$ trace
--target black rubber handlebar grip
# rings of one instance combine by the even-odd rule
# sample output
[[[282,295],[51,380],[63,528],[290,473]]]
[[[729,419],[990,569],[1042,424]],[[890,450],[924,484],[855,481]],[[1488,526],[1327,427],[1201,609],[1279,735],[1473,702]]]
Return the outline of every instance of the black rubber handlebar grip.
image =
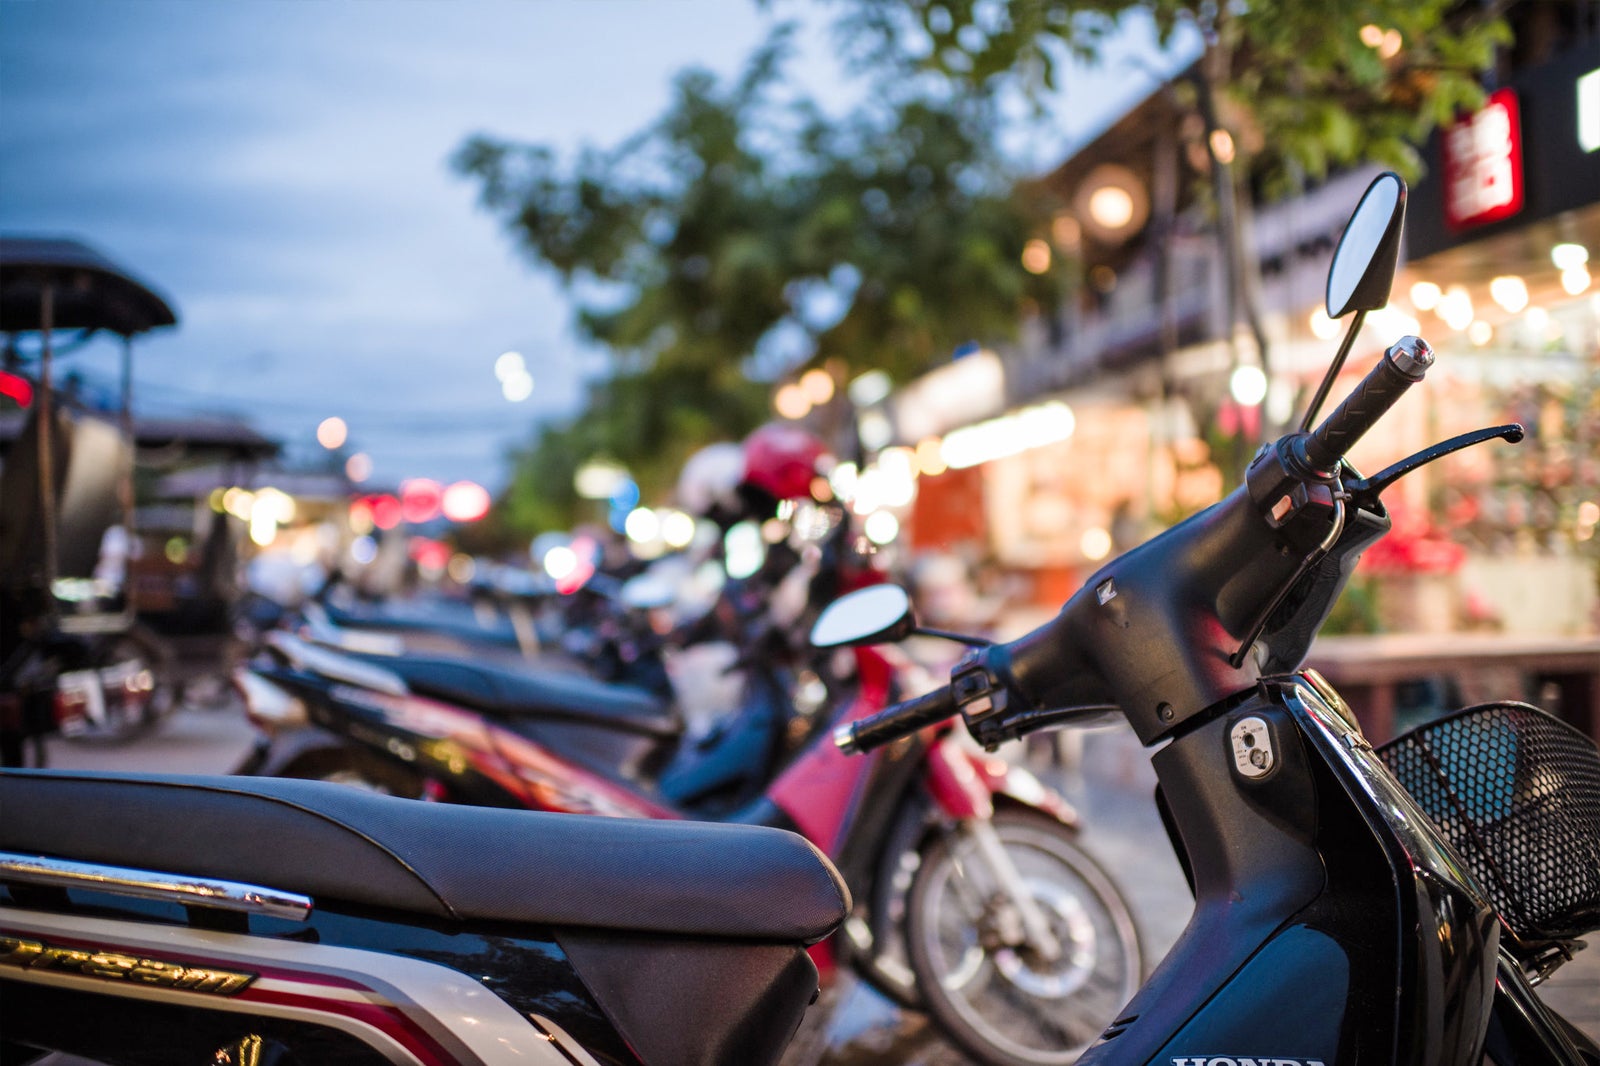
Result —
[[[842,725],[834,733],[835,744],[846,753],[865,752],[911,734],[924,727],[954,716],[957,712],[950,686],[942,685],[927,694],[892,706],[872,716]]]
[[[1388,349],[1380,361],[1334,411],[1311,434],[1305,443],[1305,456],[1316,468],[1331,470],[1358,440],[1369,431],[1411,386],[1421,381],[1434,360],[1433,351],[1426,341],[1414,336],[1405,336]]]

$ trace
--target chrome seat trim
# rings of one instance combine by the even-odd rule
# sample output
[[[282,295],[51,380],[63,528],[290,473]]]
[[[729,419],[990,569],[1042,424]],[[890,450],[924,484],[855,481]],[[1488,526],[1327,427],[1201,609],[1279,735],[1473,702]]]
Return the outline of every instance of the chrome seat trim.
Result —
[[[312,900],[307,896],[244,883],[80,862],[0,851],[0,882],[13,882],[68,889],[78,888],[137,898],[275,917],[296,921],[307,921],[312,910]]]

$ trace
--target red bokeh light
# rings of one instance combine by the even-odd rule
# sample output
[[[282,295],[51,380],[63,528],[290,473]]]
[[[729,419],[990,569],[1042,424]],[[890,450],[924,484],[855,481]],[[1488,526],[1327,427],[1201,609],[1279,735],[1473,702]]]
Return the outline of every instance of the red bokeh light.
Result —
[[[445,571],[452,553],[449,546],[439,541],[421,537],[412,537],[408,543],[408,556],[423,569],[438,572]]]
[[[381,530],[394,529],[400,522],[403,516],[401,503],[395,496],[388,494],[376,494],[366,497],[364,501],[371,511],[374,525]]]
[[[422,524],[440,516],[443,489],[438,482],[424,478],[414,478],[402,482],[400,488],[400,498],[404,520],[412,524]]]
[[[34,391],[32,384],[26,379],[16,374],[0,370],[0,396],[9,397],[14,400],[23,408],[29,407],[33,401]]]

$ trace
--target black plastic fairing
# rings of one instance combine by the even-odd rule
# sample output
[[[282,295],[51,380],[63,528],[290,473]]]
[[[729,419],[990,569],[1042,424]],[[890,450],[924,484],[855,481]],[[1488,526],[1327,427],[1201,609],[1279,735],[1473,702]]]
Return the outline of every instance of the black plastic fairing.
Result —
[[[1352,726],[1310,688],[1292,679],[1272,682],[1303,729],[1318,759],[1319,773],[1332,783],[1323,792],[1331,797],[1337,787],[1375,840],[1391,873],[1398,954],[1395,975],[1395,1049],[1392,1057],[1395,1062],[1479,1062],[1494,998],[1500,921],[1458,856]],[[1346,935],[1349,943],[1370,953],[1383,950],[1383,941],[1356,923]],[[1348,849],[1336,846],[1326,851],[1331,861]]]
[[[1171,953],[1123,1012],[1126,1019],[1080,1060],[1082,1066],[1181,1061],[1247,1054],[1341,1066],[1371,1062],[1477,1062],[1493,988],[1496,921],[1401,791],[1367,752],[1348,746],[1349,726],[1293,681],[1268,680],[1257,696],[1215,714],[1156,753],[1152,759],[1171,804],[1171,816],[1195,871],[1196,913]],[[1269,738],[1276,761],[1271,772],[1253,779],[1238,771],[1230,731],[1252,719],[1255,735]]]
[[[1114,1037],[1092,1047],[1080,1061],[1084,1066],[1148,1062],[1173,1034],[1179,1031],[1293,915],[1313,902],[1326,884],[1322,859],[1313,846],[1319,812],[1303,747],[1284,710],[1253,700],[1231,714],[1211,720],[1161,749],[1151,759],[1166,795],[1183,798],[1170,811],[1193,871],[1196,899],[1194,914],[1177,943],[1121,1013],[1138,1019]],[[1272,723],[1280,762],[1271,783],[1262,788],[1240,786],[1226,763],[1229,722],[1245,715],[1258,715]]]
[[[1012,644],[982,651],[987,661],[1009,656],[1010,677],[1036,708],[1118,703],[1143,744],[1154,744],[1209,707],[1253,686],[1261,673],[1253,661],[1234,666],[1228,661],[1267,604],[1296,579],[1303,556],[1280,550],[1284,536],[1265,522],[1243,487],[1219,503],[1102,568],[1066,604],[1056,619]]]
[[[807,953],[791,944],[722,943],[583,930],[561,931],[556,937],[587,987],[644,1066],[767,1066],[778,1061],[818,989],[818,973]]]

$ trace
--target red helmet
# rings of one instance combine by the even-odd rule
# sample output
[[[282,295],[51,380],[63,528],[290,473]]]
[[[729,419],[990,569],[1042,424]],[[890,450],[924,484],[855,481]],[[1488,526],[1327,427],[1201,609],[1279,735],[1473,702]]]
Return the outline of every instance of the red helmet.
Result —
[[[828,452],[822,442],[809,432],[795,425],[780,423],[768,423],[752,432],[743,443],[745,461],[743,484],[760,490],[775,500],[804,498],[809,495],[811,483],[818,473],[817,463]]]

